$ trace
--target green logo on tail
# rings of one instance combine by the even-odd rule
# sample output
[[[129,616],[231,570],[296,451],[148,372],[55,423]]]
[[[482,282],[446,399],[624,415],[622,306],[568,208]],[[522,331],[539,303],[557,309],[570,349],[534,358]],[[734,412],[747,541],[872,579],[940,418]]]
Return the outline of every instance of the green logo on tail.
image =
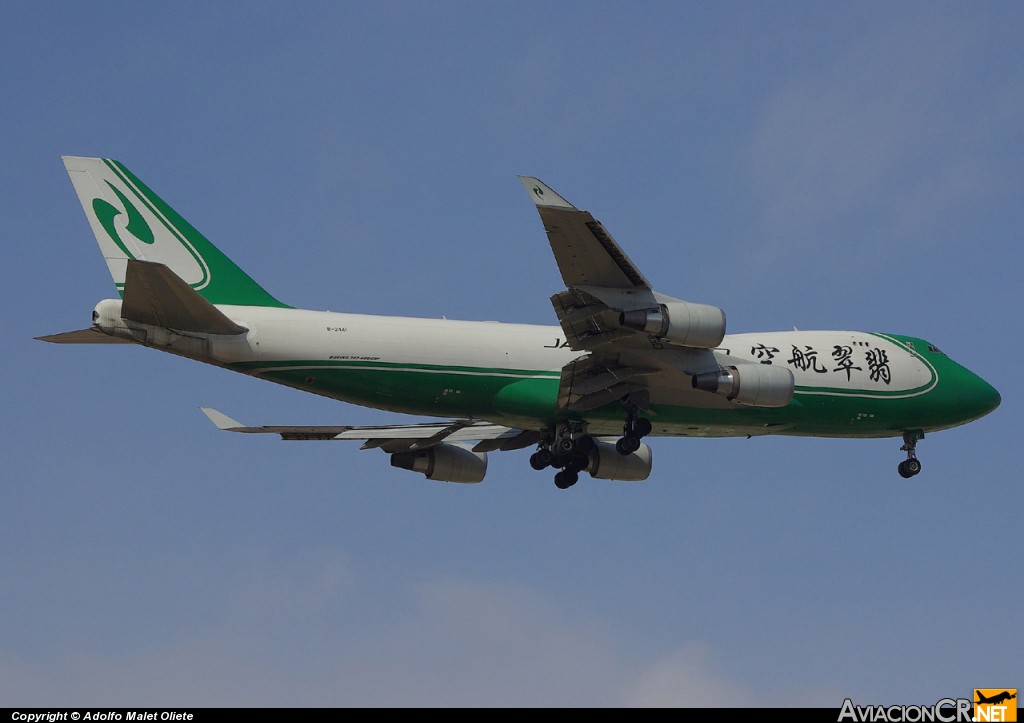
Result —
[[[152,229],[137,209],[114,185],[107,181],[108,185],[121,201],[128,215],[128,221],[125,228],[130,233],[139,241],[148,245],[154,244],[155,239]],[[114,224],[114,218],[122,212],[103,199],[95,198],[92,203],[94,212],[103,228],[119,248],[131,259],[137,258],[121,240]]]

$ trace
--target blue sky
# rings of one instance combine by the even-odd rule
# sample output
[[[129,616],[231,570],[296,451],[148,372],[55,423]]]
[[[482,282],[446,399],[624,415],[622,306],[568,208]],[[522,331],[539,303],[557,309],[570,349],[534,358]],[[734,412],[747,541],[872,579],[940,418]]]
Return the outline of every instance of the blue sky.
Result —
[[[11,170],[0,203],[9,261],[1,267],[7,348],[0,443],[0,705],[387,706],[642,706],[906,704],[970,695],[974,687],[1022,687],[1019,649],[1024,648],[1020,471],[1015,461],[1022,419],[1020,294],[1024,150],[1024,8],[1020,3],[411,3],[58,3],[5,1],[0,16],[3,157]],[[94,304],[114,290],[62,165],[61,154],[117,157],[274,294],[296,306],[368,313],[555,323],[547,297],[563,287],[538,218],[516,175],[535,175],[601,220],[660,291],[726,309],[731,331],[832,328],[905,333],[927,338],[1001,390],[1003,406],[980,422],[930,436],[918,446],[925,471],[908,483],[898,476],[899,440],[655,440],[655,473],[640,485],[589,479],[563,493],[520,452],[493,456],[483,485],[445,485],[389,467],[386,456],[345,443],[294,444],[217,432],[197,409],[210,404],[248,423],[353,424],[405,421],[401,417],[324,400],[141,348],[47,346],[32,337],[86,326]]]

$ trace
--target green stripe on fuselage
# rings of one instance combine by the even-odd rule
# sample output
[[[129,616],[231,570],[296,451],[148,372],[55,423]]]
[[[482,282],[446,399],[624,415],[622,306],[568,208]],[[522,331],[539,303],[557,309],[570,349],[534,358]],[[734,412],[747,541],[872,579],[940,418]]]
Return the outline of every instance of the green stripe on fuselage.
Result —
[[[523,416],[549,422],[555,420],[554,407],[560,379],[560,372],[505,369],[489,369],[461,366],[423,365],[371,361],[294,360],[269,363],[253,362],[231,364],[230,368],[244,373],[352,403],[411,414],[487,418],[496,415]]]

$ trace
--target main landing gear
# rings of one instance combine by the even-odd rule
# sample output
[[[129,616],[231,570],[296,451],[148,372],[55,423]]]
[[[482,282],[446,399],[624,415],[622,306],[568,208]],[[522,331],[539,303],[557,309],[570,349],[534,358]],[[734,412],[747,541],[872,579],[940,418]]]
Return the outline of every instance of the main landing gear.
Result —
[[[559,469],[554,478],[555,484],[559,489],[566,489],[577,483],[580,473],[590,465],[590,454],[596,446],[593,438],[586,434],[582,422],[566,421],[559,423],[552,435],[541,442],[539,448],[530,458],[531,467],[539,471],[551,466]]]
[[[907,453],[907,459],[898,465],[899,474],[904,478],[910,478],[918,474],[922,468],[921,462],[916,457],[916,447],[917,441],[924,438],[923,432],[917,431],[912,432],[905,432],[903,435],[904,445],[900,448]]]
[[[552,466],[559,470],[554,477],[555,485],[560,489],[566,489],[576,484],[580,473],[589,467],[591,454],[596,446],[596,442],[585,430],[585,422],[568,421],[558,422],[556,427],[548,432],[539,444],[538,449],[530,456],[530,464],[532,468],[539,471]],[[626,402],[627,418],[623,428],[623,436],[617,440],[615,447],[619,454],[627,456],[637,451],[641,445],[641,439],[652,431],[651,421],[638,417],[638,406],[634,403]]]
[[[625,456],[637,451],[640,447],[642,438],[652,432],[652,425],[650,421],[638,416],[638,406],[634,403],[626,402],[627,418],[623,430],[623,436],[616,443],[616,449],[621,455]]]

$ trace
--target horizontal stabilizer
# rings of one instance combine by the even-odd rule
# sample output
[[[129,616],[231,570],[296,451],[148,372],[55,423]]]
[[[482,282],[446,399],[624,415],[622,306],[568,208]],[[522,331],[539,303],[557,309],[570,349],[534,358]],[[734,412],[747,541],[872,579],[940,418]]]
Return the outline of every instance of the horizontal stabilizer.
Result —
[[[53,343],[74,344],[125,344],[132,343],[130,340],[119,337],[111,336],[104,333],[96,327],[90,327],[90,328],[44,336],[35,338],[39,340]]]
[[[245,334],[246,329],[232,321],[164,264],[132,259],[127,262],[124,294],[121,314],[124,319],[180,331],[227,335]]]

